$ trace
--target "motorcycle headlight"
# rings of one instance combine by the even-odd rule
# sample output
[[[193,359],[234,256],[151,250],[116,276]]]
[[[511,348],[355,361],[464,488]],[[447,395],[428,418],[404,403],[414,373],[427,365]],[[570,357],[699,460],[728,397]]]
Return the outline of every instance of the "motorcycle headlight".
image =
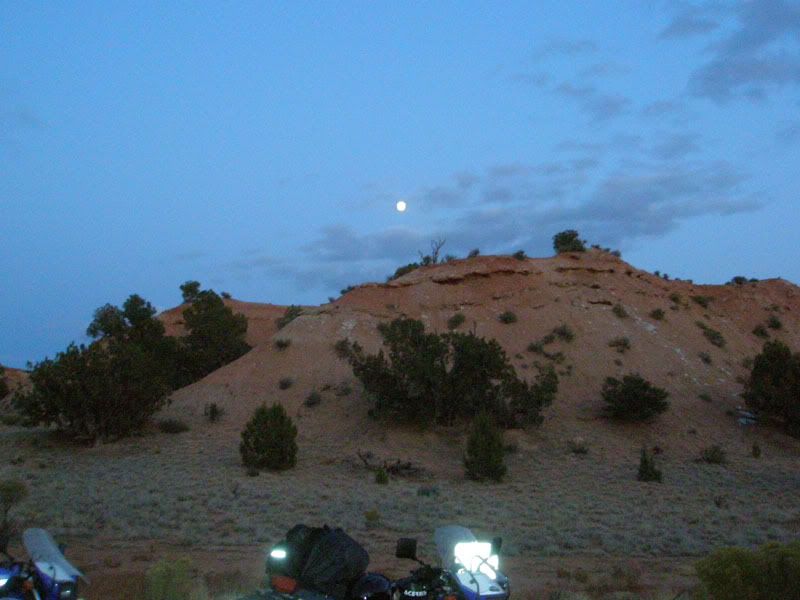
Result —
[[[73,583],[62,583],[59,588],[59,600],[74,600],[76,597],[76,585]]]
[[[488,542],[482,542],[474,541],[472,542],[461,542],[456,544],[454,548],[454,553],[456,561],[462,565],[466,570],[472,573],[481,572],[494,580],[497,576],[496,572],[499,568],[499,559],[497,555],[491,553],[492,548],[492,544]]]
[[[270,558],[277,560],[282,560],[287,557],[287,553],[285,549],[280,547],[276,547],[271,550],[270,554]]]
[[[0,577],[0,589],[1,589],[6,586],[7,582],[8,584],[9,578],[7,577]]]

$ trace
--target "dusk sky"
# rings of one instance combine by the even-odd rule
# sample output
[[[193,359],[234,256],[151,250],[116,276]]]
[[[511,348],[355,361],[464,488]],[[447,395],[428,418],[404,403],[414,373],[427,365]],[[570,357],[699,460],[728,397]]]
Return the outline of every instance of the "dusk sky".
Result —
[[[95,308],[137,292],[163,310],[180,302],[178,285],[189,278],[251,302],[320,304],[349,284],[381,280],[428,248],[431,238],[446,238],[445,252],[461,256],[478,247],[484,255],[524,249],[531,257],[552,255],[552,234],[574,227],[590,242],[618,249],[634,266],[704,283],[722,283],[737,275],[800,281],[800,1],[698,2],[529,0],[522,2],[0,2],[0,363],[16,367],[54,355],[72,341],[81,342]],[[400,198],[409,204],[405,214],[394,209]]]

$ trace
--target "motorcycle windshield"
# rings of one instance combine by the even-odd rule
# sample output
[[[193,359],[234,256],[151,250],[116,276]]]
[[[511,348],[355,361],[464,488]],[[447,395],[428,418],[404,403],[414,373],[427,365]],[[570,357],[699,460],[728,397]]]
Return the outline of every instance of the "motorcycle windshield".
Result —
[[[26,530],[23,534],[23,543],[27,552],[38,570],[58,582],[70,582],[79,577],[85,579],[84,575],[66,559],[49,533],[43,529],[33,528]]]
[[[455,571],[457,563],[456,550],[457,545],[463,543],[476,542],[477,540],[473,533],[468,528],[457,525],[452,525],[437,528],[434,533],[434,539],[441,562],[441,567],[447,570]]]
[[[439,528],[435,532],[434,538],[443,568],[454,573],[464,570],[470,573],[482,573],[492,579],[496,578],[499,562],[498,556],[492,553],[492,543],[478,541],[469,529],[461,526],[453,525]]]

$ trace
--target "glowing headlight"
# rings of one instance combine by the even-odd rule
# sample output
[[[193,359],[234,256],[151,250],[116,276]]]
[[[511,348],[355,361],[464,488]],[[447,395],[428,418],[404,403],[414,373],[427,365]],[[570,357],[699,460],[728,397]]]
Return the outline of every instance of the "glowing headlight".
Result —
[[[270,555],[271,558],[281,560],[286,558],[287,554],[285,549],[281,548],[275,548],[271,550]]]
[[[467,571],[472,572],[480,571],[492,579],[496,579],[496,570],[499,569],[499,557],[495,554],[491,554],[491,543],[474,541],[475,542],[462,542],[455,544],[454,553],[456,561],[462,565]]]
[[[0,577],[0,588],[4,587],[8,582],[9,580],[9,578],[5,577]]]

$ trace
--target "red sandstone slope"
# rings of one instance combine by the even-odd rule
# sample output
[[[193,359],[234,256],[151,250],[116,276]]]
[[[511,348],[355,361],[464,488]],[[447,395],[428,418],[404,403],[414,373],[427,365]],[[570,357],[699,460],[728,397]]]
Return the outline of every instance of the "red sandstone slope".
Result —
[[[757,354],[764,341],[751,331],[773,314],[782,322],[782,328],[769,333],[800,349],[800,288],[780,279],[737,286],[701,286],[682,281],[667,281],[636,269],[607,253],[593,252],[519,261],[510,257],[482,257],[422,268],[389,283],[361,285],[335,302],[311,308],[276,334],[273,319],[284,311],[279,306],[232,302],[234,309],[249,316],[253,330],[247,337],[256,346],[247,355],[174,394],[171,411],[202,426],[202,409],[206,402],[217,402],[229,415],[217,433],[236,437],[246,419],[260,402],[282,402],[298,420],[302,439],[317,452],[349,452],[358,447],[373,447],[386,453],[416,452],[420,455],[461,452],[458,446],[430,433],[422,445],[418,433],[386,430],[366,417],[368,406],[347,366],[335,357],[333,343],[346,337],[374,350],[380,345],[377,324],[403,315],[423,320],[431,330],[445,331],[447,319],[459,310],[467,317],[462,329],[474,329],[479,335],[498,339],[521,375],[533,378],[536,362],[547,364],[549,359],[526,350],[529,343],[540,339],[558,325],[567,324],[575,334],[573,342],[558,341],[547,346],[548,353],[561,352],[566,358],[557,366],[561,384],[557,401],[545,413],[545,425],[529,434],[514,434],[522,444],[560,444],[577,434],[609,452],[650,442],[691,454],[714,439],[745,435],[725,412],[740,403],[742,361]],[[671,392],[672,409],[647,428],[615,426],[600,418],[600,388],[606,376],[618,376],[635,371]],[[355,391],[349,395],[336,395],[333,389],[323,391],[323,403],[307,409],[302,402],[308,393],[348,381]],[[723,349],[710,344],[697,322],[720,332],[726,341]],[[628,337],[631,348],[622,355],[607,344],[616,337]],[[496,317],[508,309],[516,314],[518,322],[506,326]],[[278,350],[272,342],[277,338],[292,340],[288,349]],[[294,384],[287,390],[278,390],[279,379],[290,377]],[[629,316],[620,318],[611,311],[615,304],[622,305]],[[709,298],[707,309],[691,299],[693,295]],[[660,308],[666,313],[662,321],[652,318],[649,313]],[[710,403],[697,398],[701,394],[711,395]],[[710,364],[700,358],[701,353],[709,356]]]

